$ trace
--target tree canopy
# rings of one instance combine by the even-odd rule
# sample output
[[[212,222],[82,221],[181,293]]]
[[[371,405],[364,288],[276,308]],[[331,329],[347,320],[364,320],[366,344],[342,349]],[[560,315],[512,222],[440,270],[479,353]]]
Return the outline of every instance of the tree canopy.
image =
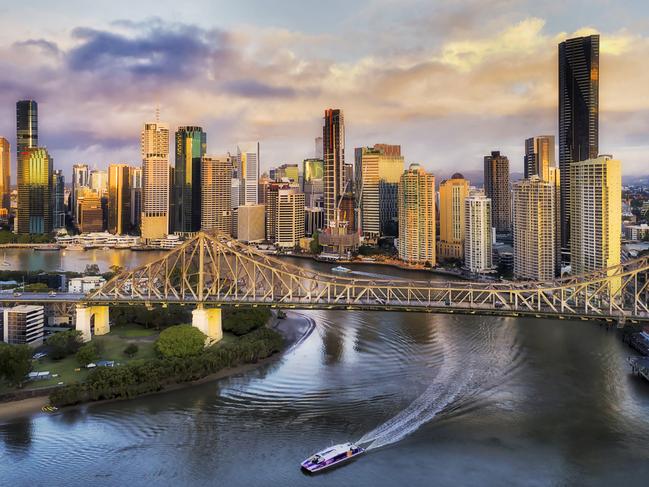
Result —
[[[32,349],[26,345],[12,345],[0,343],[0,378],[2,378],[11,386],[21,387],[26,380],[27,375],[32,369]]]
[[[198,329],[190,325],[176,325],[163,330],[155,344],[156,353],[163,358],[169,358],[176,357],[180,358],[194,356],[201,353],[206,343],[206,336]]]

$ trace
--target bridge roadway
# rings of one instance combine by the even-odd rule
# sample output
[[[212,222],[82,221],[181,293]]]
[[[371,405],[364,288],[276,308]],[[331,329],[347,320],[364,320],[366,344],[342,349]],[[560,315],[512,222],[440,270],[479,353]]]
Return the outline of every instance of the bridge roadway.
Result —
[[[76,325],[88,341],[92,335],[109,332],[109,306],[123,304],[163,305],[178,303],[194,307],[192,323],[214,341],[221,338],[221,306],[264,306],[280,308],[402,311],[562,318],[591,319],[617,321],[649,321],[649,256],[578,276],[570,276],[546,282],[485,283],[481,282],[428,282],[398,279],[376,279],[334,275],[310,270],[264,254],[226,235],[199,232],[196,236],[154,261],[132,270],[124,271],[87,295],[66,293],[23,293],[0,295],[0,303],[37,303],[69,307],[76,304]]]
[[[191,299],[182,299],[171,297],[160,299],[154,297],[134,299],[107,298],[90,294],[61,292],[53,294],[24,292],[16,295],[8,293],[0,293],[0,303],[5,304],[66,305],[97,306],[127,304],[159,305],[178,304],[191,306],[202,305],[218,307],[224,306],[247,307],[265,306],[280,309],[329,310],[397,311],[451,314],[486,315],[491,316],[594,320],[617,322],[622,319],[619,314],[593,313],[581,312],[577,314],[557,312],[546,305],[533,310],[519,308],[515,309],[507,306],[495,307],[490,303],[460,303],[432,302],[419,304],[415,302],[405,304],[398,300],[390,300],[372,299],[349,301],[342,300],[335,302],[324,300],[318,301],[296,296],[290,301],[279,302],[256,300],[246,301],[225,298],[217,299],[213,298],[202,302]],[[649,322],[649,314],[638,314],[625,319],[630,323]]]

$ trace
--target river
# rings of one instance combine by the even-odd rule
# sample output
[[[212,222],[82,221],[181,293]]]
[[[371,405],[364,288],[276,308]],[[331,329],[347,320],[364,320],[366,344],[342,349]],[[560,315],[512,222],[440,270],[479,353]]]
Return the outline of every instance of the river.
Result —
[[[609,331],[590,322],[386,312],[319,311],[305,313],[315,321],[315,330],[306,340],[277,360],[245,374],[186,389],[127,401],[91,405],[50,415],[38,415],[0,425],[0,483],[4,485],[124,486],[178,485],[260,486],[531,485],[647,485],[649,474],[649,384],[631,375],[625,359],[632,352]],[[367,454],[350,464],[313,477],[301,473],[299,463],[309,454],[333,443],[361,439],[371,446]],[[356,271],[427,280],[429,275],[376,266],[361,266]],[[100,266],[133,262],[134,256],[119,258],[97,254]],[[300,265],[328,270],[328,266],[300,259]]]

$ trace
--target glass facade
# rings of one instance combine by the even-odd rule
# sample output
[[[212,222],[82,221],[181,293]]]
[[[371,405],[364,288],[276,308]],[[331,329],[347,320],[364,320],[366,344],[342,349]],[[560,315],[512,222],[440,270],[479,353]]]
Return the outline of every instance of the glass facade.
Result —
[[[32,100],[22,100],[17,102],[16,106],[17,118],[17,159],[19,162],[21,152],[25,149],[38,147],[38,107],[36,102]]]
[[[53,192],[53,228],[65,228],[65,205],[64,201],[65,179],[62,170],[55,170],[53,176],[53,180],[52,184]]]
[[[175,202],[176,208],[175,231],[184,232],[195,232],[200,230],[201,226],[201,161],[206,152],[206,136],[201,127],[188,126],[178,128],[176,135],[175,182]]]
[[[37,234],[48,233],[52,231],[52,219],[53,215],[52,202],[52,188],[53,174],[52,167],[53,161],[45,148],[27,148],[20,153],[18,163],[18,194],[17,217],[17,233],[30,234]]]
[[[561,184],[560,188],[561,214],[561,244],[565,256],[570,246],[570,187],[570,167],[572,163],[598,157],[599,84],[599,34],[565,40],[559,44],[559,161]]]

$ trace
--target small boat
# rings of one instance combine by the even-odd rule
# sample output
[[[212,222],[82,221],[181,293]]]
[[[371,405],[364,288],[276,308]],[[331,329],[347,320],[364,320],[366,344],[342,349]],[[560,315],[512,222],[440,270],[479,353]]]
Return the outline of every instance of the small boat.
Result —
[[[335,445],[314,454],[302,462],[300,467],[310,473],[315,473],[338,465],[354,458],[365,452],[365,449],[354,444],[349,442],[341,444]]]
[[[333,273],[334,272],[341,273],[346,273],[351,272],[351,270],[345,267],[341,266],[339,266],[332,268]]]

